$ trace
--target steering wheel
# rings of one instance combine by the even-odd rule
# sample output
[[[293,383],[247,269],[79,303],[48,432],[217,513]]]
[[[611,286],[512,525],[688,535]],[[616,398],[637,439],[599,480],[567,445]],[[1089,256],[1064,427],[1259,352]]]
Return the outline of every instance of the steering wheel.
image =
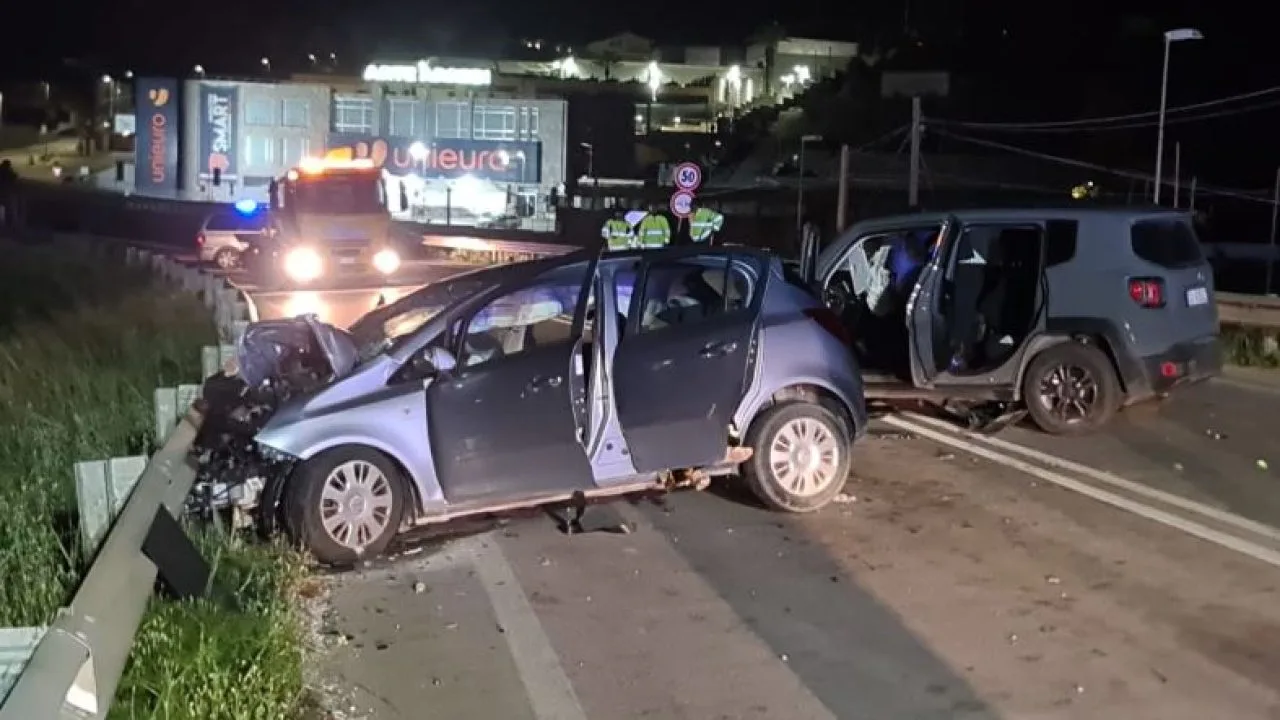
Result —
[[[838,315],[844,315],[854,297],[854,293],[851,278],[841,275],[832,279],[822,291],[822,300],[824,304]]]

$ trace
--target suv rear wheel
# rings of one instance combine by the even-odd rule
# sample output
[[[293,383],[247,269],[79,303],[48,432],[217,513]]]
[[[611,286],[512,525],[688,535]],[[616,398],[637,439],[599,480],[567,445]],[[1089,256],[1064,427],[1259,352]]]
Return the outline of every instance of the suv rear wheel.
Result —
[[[325,564],[344,564],[378,556],[398,533],[408,495],[406,481],[392,462],[380,452],[366,447],[346,446],[329,450],[303,463],[285,489],[286,528],[294,541],[312,553],[316,559]]]
[[[827,408],[813,402],[793,401],[772,406],[755,419],[746,437],[746,444],[754,450],[752,457],[742,464],[743,476],[753,493],[770,509],[799,513],[816,511],[826,505],[842,491],[849,473],[851,441],[840,419]]]
[[[1121,403],[1121,387],[1109,358],[1097,347],[1078,342],[1066,342],[1050,348],[1037,355],[1027,367],[1023,381],[1022,393],[1029,415],[1039,428],[1050,434],[1077,435],[1089,433],[1106,424],[1115,414]]]

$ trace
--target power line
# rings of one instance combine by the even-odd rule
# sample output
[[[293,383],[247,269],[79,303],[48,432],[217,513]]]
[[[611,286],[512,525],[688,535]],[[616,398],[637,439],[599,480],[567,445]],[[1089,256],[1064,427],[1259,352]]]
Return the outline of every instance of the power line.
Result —
[[[968,129],[1020,133],[1049,134],[1065,134],[1090,133],[1152,128],[1159,126],[1159,119],[1093,127],[1013,127],[977,126],[973,124],[942,120],[930,117],[928,122]],[[1175,125],[1232,116],[1280,107],[1280,99],[1261,104],[1221,110],[1189,116],[1180,116],[1166,119],[1165,125]]]
[[[957,121],[946,121],[951,124],[972,129],[1024,129],[1077,127],[1158,117],[1160,110],[1137,113],[1063,121],[1004,123]],[[1167,109],[1166,115],[1213,107],[1280,93],[1280,86],[1274,86],[1265,89]]]
[[[1003,143],[960,135],[943,130],[936,130],[935,134],[962,142],[1065,165],[1109,174],[1128,179],[1140,180],[1147,182],[1154,180],[1154,175],[1110,167],[1084,161],[1038,152]],[[1243,191],[1203,185],[1199,185],[1196,191],[1208,194],[1250,201],[1270,205],[1274,204],[1271,199],[1249,194]],[[1165,181],[1166,186],[1172,182]]]

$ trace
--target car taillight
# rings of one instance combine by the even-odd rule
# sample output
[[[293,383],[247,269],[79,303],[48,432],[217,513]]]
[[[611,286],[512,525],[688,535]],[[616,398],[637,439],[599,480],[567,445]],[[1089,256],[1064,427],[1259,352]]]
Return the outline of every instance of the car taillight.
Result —
[[[847,346],[852,344],[852,340],[839,316],[827,307],[805,309],[804,314],[822,327],[843,344]]]
[[[206,239],[203,233],[199,233],[196,237],[196,242],[198,246],[202,246],[206,243]]]
[[[1131,278],[1128,285],[1129,295],[1134,302],[1145,308],[1159,308],[1164,306],[1165,302],[1164,283],[1160,278]]]

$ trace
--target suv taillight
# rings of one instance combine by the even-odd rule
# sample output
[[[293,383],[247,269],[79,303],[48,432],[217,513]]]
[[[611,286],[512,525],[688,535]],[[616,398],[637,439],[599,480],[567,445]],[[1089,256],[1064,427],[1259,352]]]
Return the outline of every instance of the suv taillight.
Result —
[[[1134,302],[1145,308],[1159,308],[1164,306],[1165,302],[1164,281],[1158,278],[1131,278],[1128,282],[1129,295]]]
[[[852,344],[852,340],[840,317],[831,310],[825,307],[813,308],[804,310],[804,314],[814,321],[831,334],[844,345],[848,346]]]
[[[198,246],[203,246],[206,241],[205,235],[202,233],[198,233],[196,237],[196,242]]]

